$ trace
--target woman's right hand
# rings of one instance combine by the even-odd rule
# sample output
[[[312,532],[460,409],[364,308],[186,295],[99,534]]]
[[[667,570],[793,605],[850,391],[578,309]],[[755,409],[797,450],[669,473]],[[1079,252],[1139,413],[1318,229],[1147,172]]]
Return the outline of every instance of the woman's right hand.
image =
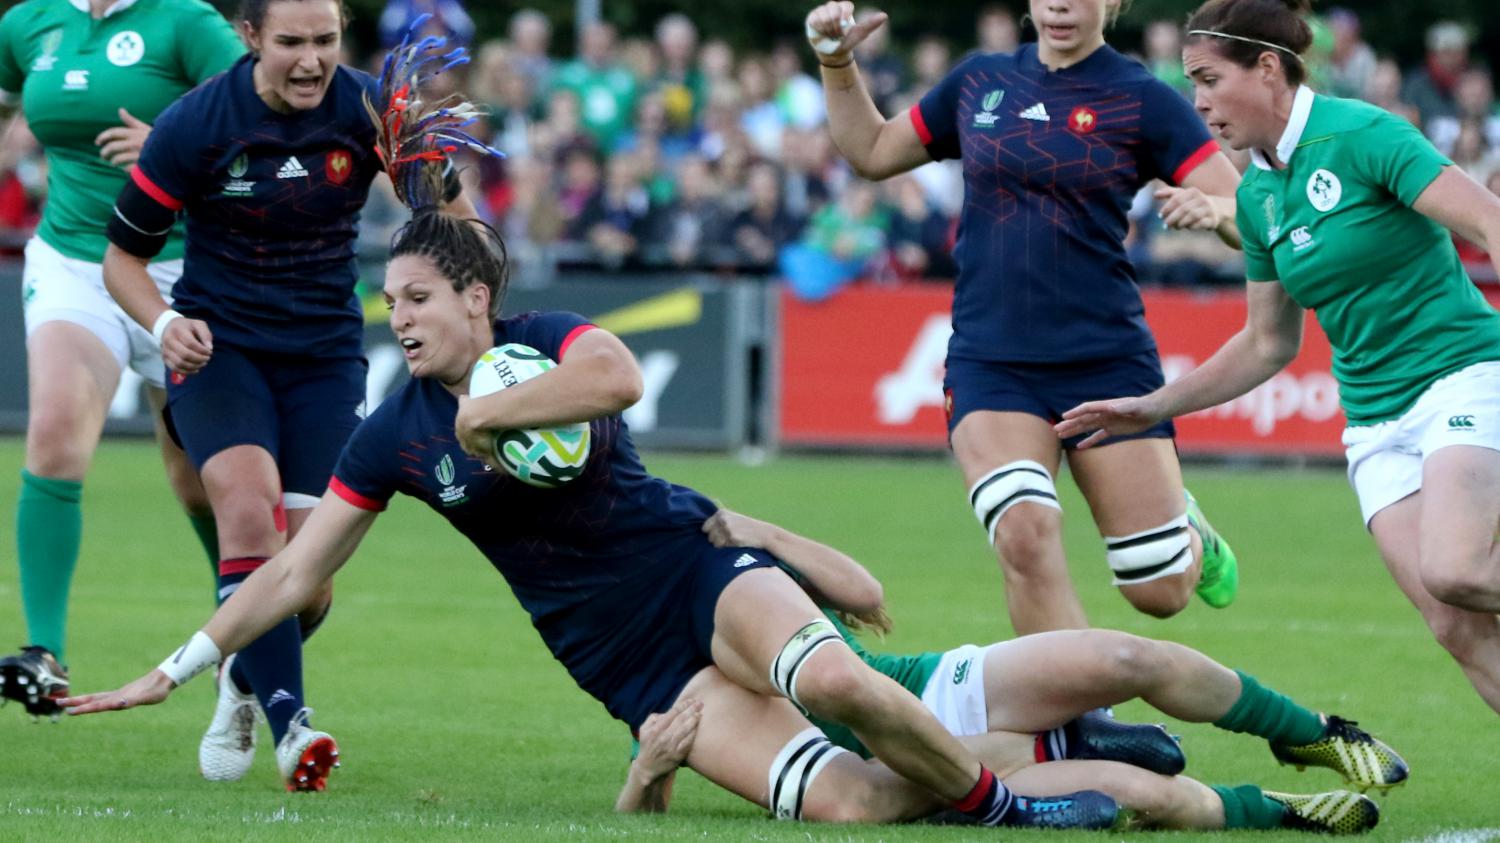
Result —
[[[819,62],[826,65],[839,66],[849,64],[854,48],[889,18],[885,13],[878,13],[857,24],[854,18],[854,4],[845,0],[837,0],[816,7],[808,15],[805,22],[805,33],[817,56]]]
[[[191,375],[203,368],[211,358],[213,350],[211,330],[205,322],[185,317],[172,320],[164,330],[161,346],[162,358],[168,370],[181,375]]]
[[[1063,439],[1089,433],[1078,445],[1080,449],[1094,446],[1109,437],[1133,434],[1146,430],[1166,418],[1155,399],[1150,395],[1086,402],[1063,413],[1062,420],[1054,426],[1055,433]]]

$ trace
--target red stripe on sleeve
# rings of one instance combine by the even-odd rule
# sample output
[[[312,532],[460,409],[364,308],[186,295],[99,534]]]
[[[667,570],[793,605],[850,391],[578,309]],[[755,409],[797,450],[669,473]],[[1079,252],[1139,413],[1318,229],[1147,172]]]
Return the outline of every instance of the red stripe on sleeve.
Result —
[[[579,337],[585,333],[598,327],[591,324],[585,324],[576,327],[568,333],[560,345],[558,357],[558,362],[562,361],[572,343]]]
[[[138,165],[131,168],[130,175],[133,182],[153,199],[169,210],[176,212],[182,209],[183,202],[174,198],[150,179]]]
[[[1173,183],[1180,186],[1185,178],[1202,163],[1215,153],[1219,151],[1220,147],[1214,139],[1211,139],[1181,163],[1172,176]]]
[[[348,503],[358,508],[372,512],[380,512],[386,509],[387,503],[370,498],[355,491],[342,482],[338,477],[334,476],[330,479],[329,490]]]
[[[930,145],[933,139],[932,134],[927,125],[920,109],[920,104],[914,104],[909,111],[912,123],[917,133],[920,142],[925,146]]]

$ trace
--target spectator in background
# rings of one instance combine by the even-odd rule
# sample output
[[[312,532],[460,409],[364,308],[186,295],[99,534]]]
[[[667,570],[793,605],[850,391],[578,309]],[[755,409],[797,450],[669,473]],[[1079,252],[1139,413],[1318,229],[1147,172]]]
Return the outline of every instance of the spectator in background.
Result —
[[[720,189],[710,164],[702,156],[690,155],[682,159],[677,168],[677,193],[674,201],[659,214],[654,224],[653,243],[665,247],[668,259],[674,265],[681,268],[702,266],[707,260],[710,247],[724,244],[728,223],[726,210],[719,199]]]
[[[1374,69],[1367,82],[1362,98],[1368,102],[1400,116],[1417,125],[1419,117],[1417,109],[1402,99],[1403,76],[1399,66],[1392,58],[1378,59]]]
[[[952,236],[957,221],[944,215],[931,205],[920,182],[910,174],[904,174],[883,183],[889,203],[896,209],[891,219],[888,237],[889,266],[897,280],[937,279],[951,281],[956,278],[957,268],[951,257]]]
[[[513,158],[530,155],[529,139],[533,125],[544,118],[530,77],[518,71],[515,53],[503,44],[492,42],[481,48],[479,67],[472,87],[476,102],[484,103],[489,111],[488,123],[491,134],[491,145]],[[576,98],[569,98],[573,111],[576,116]]]
[[[1376,70],[1377,60],[1373,49],[1363,40],[1360,20],[1354,12],[1346,8],[1338,7],[1329,10],[1326,19],[1333,36],[1333,45],[1325,76],[1327,92],[1334,96],[1348,98],[1360,98],[1365,95],[1371,78]]]
[[[762,157],[777,159],[782,158],[782,137],[787,125],[784,114],[774,98],[775,90],[774,79],[768,62],[762,56],[752,55],[741,59],[736,77],[741,98],[741,125],[756,152]]]
[[[1468,67],[1470,39],[1464,26],[1454,21],[1442,21],[1432,25],[1427,31],[1426,40],[1427,53],[1423,65],[1408,75],[1401,98],[1416,107],[1419,117],[1418,126],[1427,126],[1436,118],[1453,115],[1456,110],[1454,94],[1459,78]]]
[[[806,130],[789,128],[784,135],[782,162],[784,167],[782,196],[787,208],[794,217],[806,220],[831,199],[835,187],[830,176],[831,141],[823,129]]]
[[[1146,26],[1143,42],[1147,67],[1156,78],[1188,98],[1192,99],[1192,84],[1183,71],[1181,47],[1181,30],[1178,24],[1170,20],[1154,20]]]
[[[22,114],[16,114],[7,124],[0,138],[0,254],[19,256],[26,241],[31,235],[40,219],[42,204],[46,195],[46,164],[41,148]]]
[[[574,145],[563,150],[560,156],[559,182],[557,186],[557,203],[562,224],[562,239],[568,241],[587,241],[592,206],[598,202],[602,193],[602,174],[599,158],[592,148],[582,145]]]
[[[706,107],[706,85],[696,63],[699,34],[696,27],[688,17],[680,13],[672,13],[662,18],[655,27],[655,43],[662,63],[653,79],[649,76],[648,89],[661,98],[667,120],[667,129],[672,134],[685,137],[692,134]]]
[[[1479,179],[1497,164],[1497,147],[1490,143],[1486,136],[1483,122],[1475,120],[1465,120],[1460,125],[1449,156],[1455,165]]]
[[[885,247],[890,223],[888,214],[878,206],[875,187],[866,181],[851,181],[836,202],[830,202],[814,215],[801,241],[785,248],[780,255],[780,268],[792,292],[800,298],[809,301],[824,300],[862,275],[872,259],[878,257]]]
[[[908,90],[907,99],[913,103],[944,78],[952,65],[952,55],[949,43],[939,36],[927,35],[917,41],[912,54],[912,67],[914,79]]]
[[[982,8],[976,17],[977,51],[983,53],[1010,53],[1016,50],[1020,42],[1020,29],[1015,15],[1011,9],[1005,5],[993,4]]]
[[[733,48],[725,40],[716,38],[705,42],[698,52],[698,70],[706,91],[707,101],[712,101],[713,97],[721,92],[738,92],[738,86],[735,80],[735,54]]]
[[[875,104],[882,114],[892,114],[892,100],[903,91],[907,82],[906,64],[889,50],[889,29],[881,26],[855,48],[860,72]],[[877,8],[865,8],[856,15],[856,21],[863,22],[881,13]]]
[[[801,49],[792,42],[784,40],[777,42],[771,56],[771,66],[777,87],[775,97],[785,124],[804,130],[820,127],[825,122],[826,110],[821,84],[803,70]]]
[[[433,16],[424,26],[421,34],[442,36],[450,39],[457,45],[466,45],[474,39],[475,27],[461,0],[388,0],[379,20],[378,26],[383,47],[389,49],[398,43],[419,15],[427,14]]]
[[[620,63],[616,55],[616,29],[610,24],[602,21],[587,25],[581,36],[579,57],[558,69],[554,77],[554,91],[570,91],[577,97],[582,129],[592,137],[599,149],[607,153],[614,150],[619,139],[629,128],[637,96],[637,82],[628,69]]]
[[[560,157],[563,151],[573,147],[585,147],[593,145],[593,139],[583,132],[581,110],[578,96],[570,91],[557,91],[550,99],[546,116],[541,122],[533,123],[528,134],[527,146],[530,156],[550,161]]]
[[[1477,143],[1480,159],[1487,150],[1500,149],[1500,115],[1496,112],[1493,84],[1490,71],[1477,67],[1464,71],[1454,85],[1454,114],[1438,117],[1426,123],[1426,133],[1440,152],[1456,159],[1459,139],[1467,126],[1472,137],[1468,142],[1472,146]]]
[[[509,52],[511,69],[525,79],[534,96],[551,88],[552,61],[548,55],[551,36],[551,22],[545,14],[533,8],[523,8],[512,16],[508,25]]]
[[[570,233],[582,233],[602,265],[609,268],[618,268],[634,257],[649,222],[651,208],[649,196],[643,184],[639,158],[636,154],[620,153],[610,158],[607,164],[604,190],[586,206],[583,212],[570,228]]]
[[[733,218],[730,229],[733,244],[738,251],[742,263],[748,266],[768,269],[775,268],[780,250],[796,239],[801,230],[801,222],[788,213],[782,200],[781,176],[776,165],[768,162],[758,162],[750,167],[747,177],[747,193],[748,205]]]

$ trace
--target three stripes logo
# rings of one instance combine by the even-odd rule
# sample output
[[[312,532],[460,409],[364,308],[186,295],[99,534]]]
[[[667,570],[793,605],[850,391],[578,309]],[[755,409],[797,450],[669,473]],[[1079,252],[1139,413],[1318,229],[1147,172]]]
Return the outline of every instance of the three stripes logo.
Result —
[[[296,156],[290,156],[277,172],[277,179],[303,178],[309,176],[309,172],[304,167]]]
[[[1050,118],[1043,103],[1038,103],[1025,109],[1019,113],[1020,118],[1042,122],[1050,122]]]
[[[1448,420],[1448,429],[1451,431],[1468,432],[1472,432],[1475,428],[1474,416],[1469,414],[1451,416]]]

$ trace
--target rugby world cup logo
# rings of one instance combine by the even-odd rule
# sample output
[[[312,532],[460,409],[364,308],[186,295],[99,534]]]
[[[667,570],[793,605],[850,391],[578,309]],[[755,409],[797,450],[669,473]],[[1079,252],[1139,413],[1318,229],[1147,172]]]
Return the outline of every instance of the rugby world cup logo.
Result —
[[[63,32],[61,28],[55,28],[44,35],[40,44],[41,52],[34,61],[30,72],[45,72],[53,69],[57,60],[56,52],[60,48],[63,37]]]
[[[992,128],[998,120],[998,116],[995,112],[1003,100],[1005,93],[1003,89],[995,89],[988,93],[981,101],[981,111],[975,115],[973,125],[977,128]]]
[[[231,162],[228,169],[228,173],[231,178],[237,179],[241,178],[247,173],[249,165],[248,154],[243,153]]]
[[[445,454],[435,469],[435,476],[439,483],[445,486],[451,486],[455,478],[455,472],[454,463],[451,455]]]

